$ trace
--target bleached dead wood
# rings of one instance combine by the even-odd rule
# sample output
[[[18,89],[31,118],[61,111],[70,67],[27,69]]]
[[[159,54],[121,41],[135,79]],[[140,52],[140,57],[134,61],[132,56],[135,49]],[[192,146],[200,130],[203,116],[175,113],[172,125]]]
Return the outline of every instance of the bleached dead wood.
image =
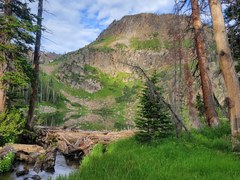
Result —
[[[135,133],[132,131],[127,131],[129,130],[123,131],[114,132],[106,131],[85,131],[77,129],[72,130],[72,129],[51,128],[45,127],[36,127],[36,131],[38,135],[37,142],[39,144],[44,147],[51,146],[55,145],[62,154],[68,155],[81,154],[79,155],[87,154],[95,144],[99,143],[106,144],[116,140],[129,137],[133,135]]]

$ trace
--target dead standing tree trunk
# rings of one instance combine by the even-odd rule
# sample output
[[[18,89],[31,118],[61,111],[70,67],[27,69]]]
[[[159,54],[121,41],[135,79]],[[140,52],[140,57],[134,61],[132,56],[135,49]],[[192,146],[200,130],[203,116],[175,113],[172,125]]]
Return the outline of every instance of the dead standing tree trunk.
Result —
[[[194,26],[195,42],[199,66],[201,81],[203,95],[203,99],[204,103],[205,113],[207,120],[208,125],[212,127],[218,125],[219,121],[214,106],[213,96],[212,87],[211,81],[208,74],[208,62],[206,54],[204,38],[203,37],[203,31],[202,24],[200,18],[200,10],[198,2],[198,0],[191,0],[192,14],[193,28]]]
[[[36,34],[36,38],[34,54],[34,59],[33,63],[34,69],[34,79],[32,80],[31,87],[32,90],[30,98],[28,115],[27,120],[27,127],[29,130],[33,130],[34,120],[34,114],[35,104],[37,100],[37,93],[39,77],[39,67],[40,49],[41,43],[42,27],[42,23],[43,5],[43,0],[39,0],[38,7],[37,26],[38,24],[39,28]]]
[[[197,111],[197,109],[194,103],[194,96],[193,83],[193,79],[192,75],[190,71],[189,65],[186,61],[184,64],[184,67],[185,83],[186,89],[185,93],[186,91],[187,105],[189,110],[189,115],[191,126],[192,128],[199,129],[201,126]]]
[[[209,3],[213,25],[214,32],[217,50],[218,57],[219,59],[221,72],[222,72],[225,83],[228,96],[228,104],[230,117],[232,137],[232,146],[234,150],[239,150],[240,148],[240,142],[238,138],[240,134],[240,94],[239,83],[235,69],[234,63],[231,54],[231,50],[230,50],[226,32],[224,20],[221,6],[220,2],[217,0],[208,0]]]

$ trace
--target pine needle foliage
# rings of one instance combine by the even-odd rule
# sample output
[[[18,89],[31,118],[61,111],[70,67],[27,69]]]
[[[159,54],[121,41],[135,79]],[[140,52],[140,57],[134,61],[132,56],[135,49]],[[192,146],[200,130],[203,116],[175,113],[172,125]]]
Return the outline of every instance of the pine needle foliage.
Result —
[[[149,83],[146,82],[144,87],[142,91],[142,94],[140,98],[140,102],[138,108],[137,116],[135,120],[136,126],[138,128],[138,132],[136,134],[136,139],[142,142],[143,142],[160,139],[160,138],[164,138],[169,136],[172,134],[173,126],[170,115],[169,111],[165,105],[165,104],[155,97],[152,94],[150,90]],[[157,76],[156,72],[152,74],[151,80],[154,85],[156,85],[157,81]],[[160,88],[157,88],[158,93],[161,95],[161,91]]]
[[[0,62],[4,68],[3,74],[0,79],[2,83],[7,95],[8,103],[12,104],[15,99],[13,99],[12,93],[23,88],[27,87],[32,80],[34,78],[30,60],[28,58],[28,54],[32,49],[33,44],[34,46],[35,40],[34,35],[39,28],[36,24],[36,15],[32,14],[27,1],[23,2],[19,0],[15,0],[3,5],[1,5],[9,11],[9,14],[3,13],[0,17]],[[34,2],[31,0],[29,0],[29,2]]]

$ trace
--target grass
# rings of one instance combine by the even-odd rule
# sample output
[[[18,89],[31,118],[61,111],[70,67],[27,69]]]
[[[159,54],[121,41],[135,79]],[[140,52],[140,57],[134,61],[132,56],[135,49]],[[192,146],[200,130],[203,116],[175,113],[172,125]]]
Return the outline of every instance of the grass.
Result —
[[[122,43],[116,43],[115,47],[120,50],[122,50],[127,48],[127,45],[126,45]]]
[[[108,36],[108,37],[97,40],[89,45],[89,46],[91,49],[107,53],[112,52],[114,49],[110,47],[111,43],[113,43],[116,39],[116,37],[114,36]]]
[[[178,139],[174,138],[165,139],[158,142],[154,142],[147,144],[143,144],[139,143],[133,138],[118,141],[109,145],[107,148],[100,144],[96,145],[90,154],[84,158],[78,171],[71,174],[67,177],[59,177],[60,180],[67,179],[75,180],[80,179],[107,179],[111,180],[120,179],[141,179],[145,180],[160,179],[167,179],[165,180],[177,179],[184,180],[189,179],[203,180],[208,179],[212,180],[223,179],[239,179],[240,175],[239,167],[240,163],[239,159],[231,152],[231,148],[229,132],[229,126],[224,125],[214,129],[207,128],[199,132],[193,131],[191,136],[185,134]]]
[[[100,39],[97,40],[90,44],[90,46],[94,46],[99,45],[104,46],[108,46],[117,39],[116,38],[115,36],[110,36]]]
[[[115,36],[109,36],[98,40],[97,40],[91,44],[92,46],[97,45],[108,46],[117,39],[116,38]]]
[[[179,48],[179,43],[177,42],[173,42],[166,40],[163,42],[163,48],[167,49],[178,48]],[[190,39],[183,39],[182,42],[182,47],[186,49],[190,49],[194,47],[194,40]]]
[[[142,40],[142,41],[137,38],[132,38],[131,41],[131,46],[130,44],[131,48],[133,48],[135,50],[160,50],[161,47],[160,42],[159,40],[155,38],[147,40]]]

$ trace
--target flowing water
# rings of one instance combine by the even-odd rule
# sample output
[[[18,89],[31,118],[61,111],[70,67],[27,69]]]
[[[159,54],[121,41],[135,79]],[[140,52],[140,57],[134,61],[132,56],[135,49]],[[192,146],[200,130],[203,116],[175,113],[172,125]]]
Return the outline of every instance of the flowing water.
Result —
[[[34,171],[33,170],[33,165],[28,165],[22,162],[18,162],[15,164],[14,171],[9,173],[1,174],[0,176],[0,180],[25,180],[29,179],[29,180],[34,178],[34,176],[39,175],[37,176],[42,178],[40,179],[46,180],[50,179],[53,180],[57,178],[58,176],[63,175],[61,176],[67,175],[75,170],[76,170],[79,168],[79,164],[80,160],[78,159],[70,159],[66,158],[61,154],[58,151],[56,158],[55,165],[54,169],[56,170],[53,172],[47,172],[43,171],[38,173],[38,174]],[[16,176],[16,172],[24,170],[25,168],[29,169],[29,173],[26,175],[18,177]]]

